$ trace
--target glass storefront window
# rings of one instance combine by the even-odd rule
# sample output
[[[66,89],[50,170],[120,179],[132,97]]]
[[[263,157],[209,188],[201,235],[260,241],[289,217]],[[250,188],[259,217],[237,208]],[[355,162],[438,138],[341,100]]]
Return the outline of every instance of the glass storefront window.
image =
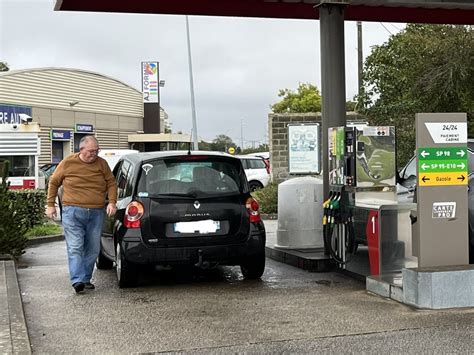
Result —
[[[9,161],[9,168],[8,175],[9,177],[18,176],[35,176],[35,156],[0,156],[0,161]]]
[[[74,151],[75,153],[79,152],[80,148],[79,150],[80,141],[83,137],[87,135],[87,134],[74,133]]]
[[[55,163],[59,163],[63,158],[63,142],[61,141],[52,141],[52,162]]]

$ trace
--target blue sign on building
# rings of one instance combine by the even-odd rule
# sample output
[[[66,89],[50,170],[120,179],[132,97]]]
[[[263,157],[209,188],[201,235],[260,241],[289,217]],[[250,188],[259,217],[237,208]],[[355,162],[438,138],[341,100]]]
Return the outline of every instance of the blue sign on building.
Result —
[[[76,133],[92,133],[94,132],[94,128],[93,125],[87,124],[76,124]]]
[[[27,114],[28,116],[32,116],[32,111],[31,107],[11,105],[0,104],[0,124],[20,124],[21,122],[19,115],[22,114]]]
[[[67,130],[58,130],[54,129],[52,130],[51,131],[51,140],[68,141],[70,140],[71,136],[71,131]]]

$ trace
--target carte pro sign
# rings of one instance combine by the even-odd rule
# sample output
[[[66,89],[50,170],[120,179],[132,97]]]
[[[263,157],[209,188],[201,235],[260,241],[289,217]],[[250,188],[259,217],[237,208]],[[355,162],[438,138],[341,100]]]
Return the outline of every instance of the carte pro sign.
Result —
[[[467,115],[459,113],[435,113],[433,114],[416,114],[417,167],[418,185],[417,191],[418,216],[415,228],[414,249],[418,251],[418,267],[458,265],[468,264],[468,192],[467,188],[468,178],[467,127]]]

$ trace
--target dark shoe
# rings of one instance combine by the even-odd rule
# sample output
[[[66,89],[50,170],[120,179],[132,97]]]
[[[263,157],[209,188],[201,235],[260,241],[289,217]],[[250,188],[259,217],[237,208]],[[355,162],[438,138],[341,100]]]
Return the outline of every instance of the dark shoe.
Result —
[[[84,283],[80,282],[77,282],[72,285],[75,290],[75,291],[77,294],[83,292],[85,287]]]
[[[91,290],[95,289],[95,285],[89,282],[88,282],[84,284],[86,290],[87,289]]]

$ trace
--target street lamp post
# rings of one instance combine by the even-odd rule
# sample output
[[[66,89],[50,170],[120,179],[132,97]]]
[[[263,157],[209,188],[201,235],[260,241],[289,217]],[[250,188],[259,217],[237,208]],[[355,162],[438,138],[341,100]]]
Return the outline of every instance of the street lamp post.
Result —
[[[243,134],[243,129],[244,121],[245,120],[241,119],[241,138],[240,136],[241,140],[241,153],[244,149],[244,145]]]
[[[197,131],[196,116],[195,105],[194,90],[193,77],[191,53],[190,38],[189,26],[188,15],[185,16],[186,20],[187,43],[188,51],[189,76],[190,84],[191,97],[192,115],[192,120],[193,150],[198,150],[198,140]]]

